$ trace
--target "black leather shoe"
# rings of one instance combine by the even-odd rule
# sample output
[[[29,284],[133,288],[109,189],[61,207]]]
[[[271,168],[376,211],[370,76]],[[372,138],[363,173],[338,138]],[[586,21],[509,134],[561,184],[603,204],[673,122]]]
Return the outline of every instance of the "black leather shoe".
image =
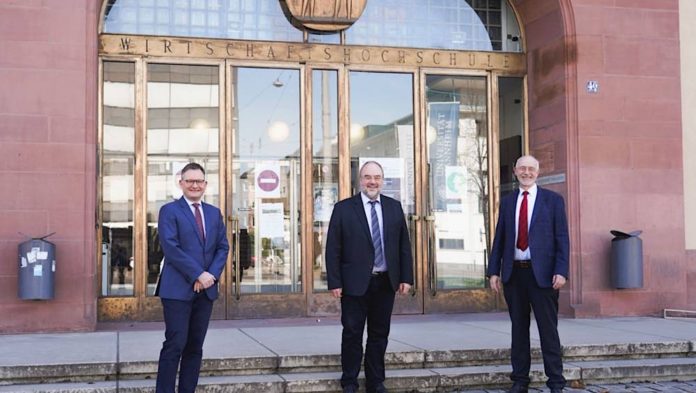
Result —
[[[527,393],[528,391],[528,386],[520,384],[513,384],[513,385],[509,391],[507,392],[510,393]]]
[[[562,393],[563,391],[563,389],[561,388],[551,388],[550,391],[550,393]]]
[[[342,392],[345,393],[357,393],[357,388],[353,386],[346,386],[345,388],[344,386]]]
[[[388,391],[383,385],[379,385],[381,386],[377,386],[375,389],[369,390],[368,389],[368,393],[388,393]]]

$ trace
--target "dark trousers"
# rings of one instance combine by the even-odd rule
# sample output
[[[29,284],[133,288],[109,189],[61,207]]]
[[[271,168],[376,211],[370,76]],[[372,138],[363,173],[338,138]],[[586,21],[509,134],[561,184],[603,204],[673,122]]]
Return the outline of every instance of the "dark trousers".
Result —
[[[202,349],[212,311],[213,302],[206,295],[204,291],[195,295],[191,301],[184,301],[169,299],[161,299],[166,329],[165,334],[165,340],[160,354],[156,386],[156,393],[174,393],[177,371],[179,369],[179,393],[193,393],[197,387],[202,358]]]
[[[112,268],[112,273],[114,272],[113,271],[117,271],[118,283],[119,284],[124,284],[125,282],[125,272],[126,266],[113,266]],[[113,273],[112,275],[112,283],[113,281]]]
[[[385,378],[384,356],[387,348],[391,317],[394,304],[395,294],[392,288],[387,273],[379,276],[372,276],[367,292],[362,296],[355,296],[343,295],[341,302],[342,313],[341,318],[343,328],[341,350],[342,376],[340,384],[344,387],[351,386],[358,387],[358,376],[363,355],[363,334],[366,320],[368,334],[365,352],[364,366],[366,382],[366,389],[368,393],[373,391],[384,382]]]
[[[533,309],[538,328],[540,339],[545,372],[548,378],[547,384],[548,388],[564,388],[566,381],[562,374],[563,370],[561,348],[557,327],[558,323],[558,291],[551,288],[540,288],[537,284],[531,268],[521,268],[515,267],[508,283],[504,284],[504,293],[512,324],[512,338],[511,361],[513,370],[510,377],[516,384],[528,385],[530,381],[529,374],[531,362],[530,347],[530,313]]]

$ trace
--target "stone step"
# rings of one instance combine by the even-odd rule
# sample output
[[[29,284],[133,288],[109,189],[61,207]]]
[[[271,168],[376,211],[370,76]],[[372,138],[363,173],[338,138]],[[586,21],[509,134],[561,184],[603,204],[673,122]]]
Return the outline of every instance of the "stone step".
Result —
[[[157,360],[134,361],[52,364],[48,361],[44,364],[0,366],[0,385],[24,383],[76,382],[94,382],[120,379],[127,380],[153,378],[157,370]],[[212,358],[203,359],[201,376],[219,376],[281,374],[316,372],[328,372],[340,370],[340,356],[336,354],[321,354],[299,355],[245,356],[218,359]],[[442,350],[413,350],[387,353],[385,360],[388,369],[423,369],[491,365],[507,365],[509,361],[509,349],[486,349]],[[693,342],[689,341],[661,342],[595,345],[572,345],[562,347],[565,363],[581,361],[598,360],[664,358],[696,356]],[[540,362],[541,356],[539,348],[532,348],[533,361]]]
[[[587,383],[636,382],[666,380],[692,380],[696,378],[696,357],[686,357],[682,358],[669,358],[566,362],[564,374],[570,386],[580,387]],[[511,368],[505,364],[456,367],[405,369],[392,369],[387,371],[386,385],[390,392],[445,392],[463,389],[504,388],[510,385],[508,377]],[[287,373],[201,377],[197,393],[239,392],[298,393],[321,392],[340,392],[339,372],[312,372],[306,373]],[[65,393],[97,392],[102,393],[150,393],[154,391],[154,379],[149,379],[113,381],[0,386],[0,392]],[[542,365],[534,364],[530,375],[534,385],[541,386],[545,379]]]

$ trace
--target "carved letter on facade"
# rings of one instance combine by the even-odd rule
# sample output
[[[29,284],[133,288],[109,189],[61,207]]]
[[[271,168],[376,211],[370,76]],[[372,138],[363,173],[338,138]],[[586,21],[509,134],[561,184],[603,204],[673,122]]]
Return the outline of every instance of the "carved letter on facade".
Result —
[[[311,43],[253,42],[238,40],[206,39],[184,39],[176,37],[124,36],[109,34],[101,34],[99,45],[99,53],[105,55],[139,55],[151,57],[172,57],[230,59],[264,61],[279,61],[295,63],[314,60],[319,63],[342,63],[348,65],[354,64],[422,66],[444,68],[497,70],[518,73],[524,73],[526,69],[526,59],[523,53],[496,53],[444,50],[434,50],[361,46],[328,45]]]
[[[121,48],[126,51],[127,51],[130,49],[131,39],[129,38],[121,38]]]
[[[400,64],[404,64],[406,61],[406,55],[405,51],[401,50],[399,51],[398,52],[398,61]]]
[[[385,63],[389,62],[388,61],[387,55],[389,52],[389,50],[382,50],[381,55],[382,61]]]

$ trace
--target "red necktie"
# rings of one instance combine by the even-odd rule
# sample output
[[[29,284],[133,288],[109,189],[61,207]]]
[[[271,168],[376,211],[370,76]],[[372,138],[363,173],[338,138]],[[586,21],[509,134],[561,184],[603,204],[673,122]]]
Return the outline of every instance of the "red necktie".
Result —
[[[530,194],[526,191],[524,191],[519,213],[518,234],[517,245],[516,243],[517,248],[524,251],[528,248],[528,224],[527,220],[528,212],[528,202],[527,195]]]
[[[205,242],[205,234],[202,217],[201,212],[199,206],[201,205],[198,203],[193,203],[192,205],[194,206],[195,210],[195,218],[199,233],[200,236],[203,242],[204,244]]]

